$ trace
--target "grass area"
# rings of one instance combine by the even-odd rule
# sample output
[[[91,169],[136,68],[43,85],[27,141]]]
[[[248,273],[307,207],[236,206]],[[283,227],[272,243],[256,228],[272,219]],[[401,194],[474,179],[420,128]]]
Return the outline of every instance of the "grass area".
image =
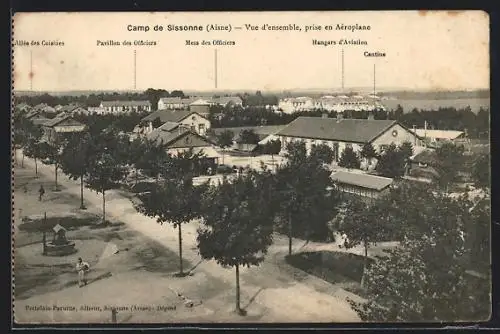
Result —
[[[68,230],[74,230],[84,226],[94,225],[98,223],[99,217],[93,215],[81,216],[69,216],[71,215],[66,216],[62,215],[63,216],[48,216],[46,219],[37,217],[33,218],[31,217],[27,217],[23,218],[23,222],[19,226],[19,230],[27,232],[41,232],[45,231],[48,232],[52,230],[52,228],[58,224],[62,226]]]
[[[328,251],[319,251],[317,252],[311,252],[294,254],[285,257],[287,263],[308,273],[318,277],[330,283],[335,284],[339,283],[344,284],[359,283],[362,277],[364,264],[364,257],[349,253]]]

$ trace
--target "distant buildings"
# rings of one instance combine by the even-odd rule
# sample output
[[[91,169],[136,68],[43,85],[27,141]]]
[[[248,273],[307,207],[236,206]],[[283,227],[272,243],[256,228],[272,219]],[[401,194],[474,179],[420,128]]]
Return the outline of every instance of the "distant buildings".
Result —
[[[171,123],[180,124],[190,129],[191,131],[203,136],[210,127],[210,121],[201,115],[193,111],[185,110],[158,110],[143,118],[133,131],[140,134],[146,134],[150,133],[155,129],[166,123]]]
[[[338,162],[342,153],[346,147],[350,147],[356,152],[360,151],[365,143],[371,143],[377,151],[392,143],[399,145],[406,141],[410,142],[415,146],[421,146],[422,142],[420,137],[396,121],[392,120],[352,119],[344,119],[338,114],[339,118],[309,117],[300,117],[293,121],[287,126],[280,131],[276,133],[282,144],[282,152],[286,151],[286,145],[291,142],[298,141],[304,142],[308,151],[310,151],[312,145],[317,145],[324,144],[332,148],[334,155],[334,161]]]
[[[102,101],[99,107],[105,113],[119,114],[124,113],[136,112],[147,111],[151,111],[151,103],[148,101]]]
[[[32,110],[34,110],[46,113],[56,113],[56,109],[50,106],[45,103],[41,103],[33,107]]]
[[[215,97],[211,98],[195,96],[187,98],[175,97],[161,98],[158,102],[158,110],[183,109],[190,109],[193,107],[202,105],[210,107],[211,106],[218,105],[224,107],[231,107],[242,106],[242,99],[236,96],[228,97]],[[200,112],[200,110],[196,110],[194,107],[193,111]],[[201,113],[205,113],[205,107]]]
[[[380,99],[376,96],[372,95],[366,97],[358,95],[349,97],[344,95],[337,96],[324,96],[319,98],[303,97],[284,98],[279,101],[278,107],[285,113],[292,113],[302,111],[324,110],[332,112],[357,111],[364,111],[385,110],[385,107],[380,103]]]

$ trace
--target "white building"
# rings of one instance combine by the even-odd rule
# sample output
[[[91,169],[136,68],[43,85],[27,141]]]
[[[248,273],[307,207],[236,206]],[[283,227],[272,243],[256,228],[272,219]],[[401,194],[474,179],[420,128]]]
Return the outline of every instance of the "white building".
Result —
[[[206,97],[195,96],[193,97],[184,98],[176,97],[160,98],[158,102],[158,110],[184,109],[188,109],[192,104],[197,105],[202,101],[210,106],[217,105],[224,107],[233,107],[242,106],[242,101],[240,97],[235,96],[213,97],[214,98]]]
[[[188,109],[189,105],[197,99],[195,98],[190,98],[172,97],[169,97],[165,98],[160,98],[158,102],[158,110],[165,110],[184,109]]]
[[[400,145],[407,140],[415,146],[422,146],[422,141],[420,137],[396,121],[392,120],[354,119],[311,117],[299,117],[275,135],[280,139],[282,146],[282,153],[286,149],[286,145],[291,142],[298,141],[305,142],[308,153],[312,146],[324,144],[332,148],[334,155],[334,161],[338,162],[342,153],[346,147],[351,147],[356,152],[360,152],[365,143],[371,143],[378,152],[383,146],[393,144]]]
[[[118,114],[134,112],[151,111],[151,103],[148,101],[102,101],[99,107],[106,113]]]
[[[285,113],[292,113],[302,111],[310,111],[319,109],[329,111],[343,112],[344,111],[366,111],[385,110],[385,107],[380,102],[380,98],[374,95],[366,97],[358,95],[350,97],[343,95],[338,96],[323,96],[319,98],[301,97],[280,99],[278,107]]]

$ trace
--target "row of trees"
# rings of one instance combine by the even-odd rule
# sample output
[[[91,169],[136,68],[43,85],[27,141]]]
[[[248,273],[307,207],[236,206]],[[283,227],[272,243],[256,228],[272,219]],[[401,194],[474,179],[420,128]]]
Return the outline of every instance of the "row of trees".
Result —
[[[285,231],[289,238],[289,253],[292,253],[292,237],[297,236],[315,240],[323,240],[328,234],[328,221],[333,218],[339,197],[334,188],[327,169],[323,166],[330,162],[333,156],[325,156],[322,151],[314,149],[310,154],[306,154],[305,145],[295,143],[288,146],[288,163],[279,169],[276,174],[272,173],[263,166],[261,171],[251,171],[247,174],[241,174],[234,180],[224,179],[217,187],[206,184],[195,187],[189,174],[183,174],[173,178],[163,178],[151,192],[139,195],[140,201],[136,208],[145,215],[156,218],[159,223],[170,223],[178,230],[179,250],[179,275],[184,276],[182,261],[182,225],[200,217],[203,223],[198,231],[197,242],[201,256],[206,259],[215,259],[220,265],[235,267],[237,292],[236,309],[241,312],[239,297],[239,270],[241,266],[257,265],[262,262],[269,246],[272,242],[272,233],[276,229]]]
[[[418,128],[424,128],[426,121],[428,129],[455,130],[463,131],[466,130],[470,138],[488,138],[490,113],[489,109],[481,108],[478,113],[474,113],[470,107],[466,108],[458,109],[452,107],[448,108],[441,108],[434,110],[422,110],[414,109],[410,112],[405,112],[399,104],[396,109],[387,111],[379,110],[373,115],[375,119],[385,120],[386,119],[399,121],[410,129],[414,126]],[[257,126],[264,125],[280,125],[287,124],[301,116],[320,117],[325,114],[330,118],[337,118],[337,112],[328,112],[324,110],[301,111],[288,114],[273,111],[261,106],[252,106],[245,108],[224,109],[220,107],[212,107],[209,117],[213,128],[226,127]],[[368,119],[368,111],[343,111],[343,118],[364,119]]]
[[[150,101],[153,109],[157,108],[158,100],[163,97],[185,97],[185,96],[182,90],[174,90],[170,92],[163,89],[156,89],[150,88],[143,92],[123,92],[79,94],[75,92],[75,95],[53,95],[46,93],[38,95],[19,95],[15,97],[15,104],[26,103],[32,106],[43,103],[53,107],[57,105],[66,105],[74,103],[78,103],[88,107],[96,107],[100,105],[101,101],[108,101],[123,100],[127,101],[134,100],[146,100]]]

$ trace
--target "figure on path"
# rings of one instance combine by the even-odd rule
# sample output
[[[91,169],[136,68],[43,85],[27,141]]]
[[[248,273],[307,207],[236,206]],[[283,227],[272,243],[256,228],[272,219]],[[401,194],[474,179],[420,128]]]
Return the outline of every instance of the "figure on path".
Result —
[[[39,201],[41,201],[43,196],[45,193],[45,191],[43,185],[41,185],[39,191]]]
[[[82,258],[78,258],[78,261],[76,267],[78,274],[79,287],[81,287],[85,285],[87,285],[86,273],[89,271],[89,265],[88,263],[83,261]]]

